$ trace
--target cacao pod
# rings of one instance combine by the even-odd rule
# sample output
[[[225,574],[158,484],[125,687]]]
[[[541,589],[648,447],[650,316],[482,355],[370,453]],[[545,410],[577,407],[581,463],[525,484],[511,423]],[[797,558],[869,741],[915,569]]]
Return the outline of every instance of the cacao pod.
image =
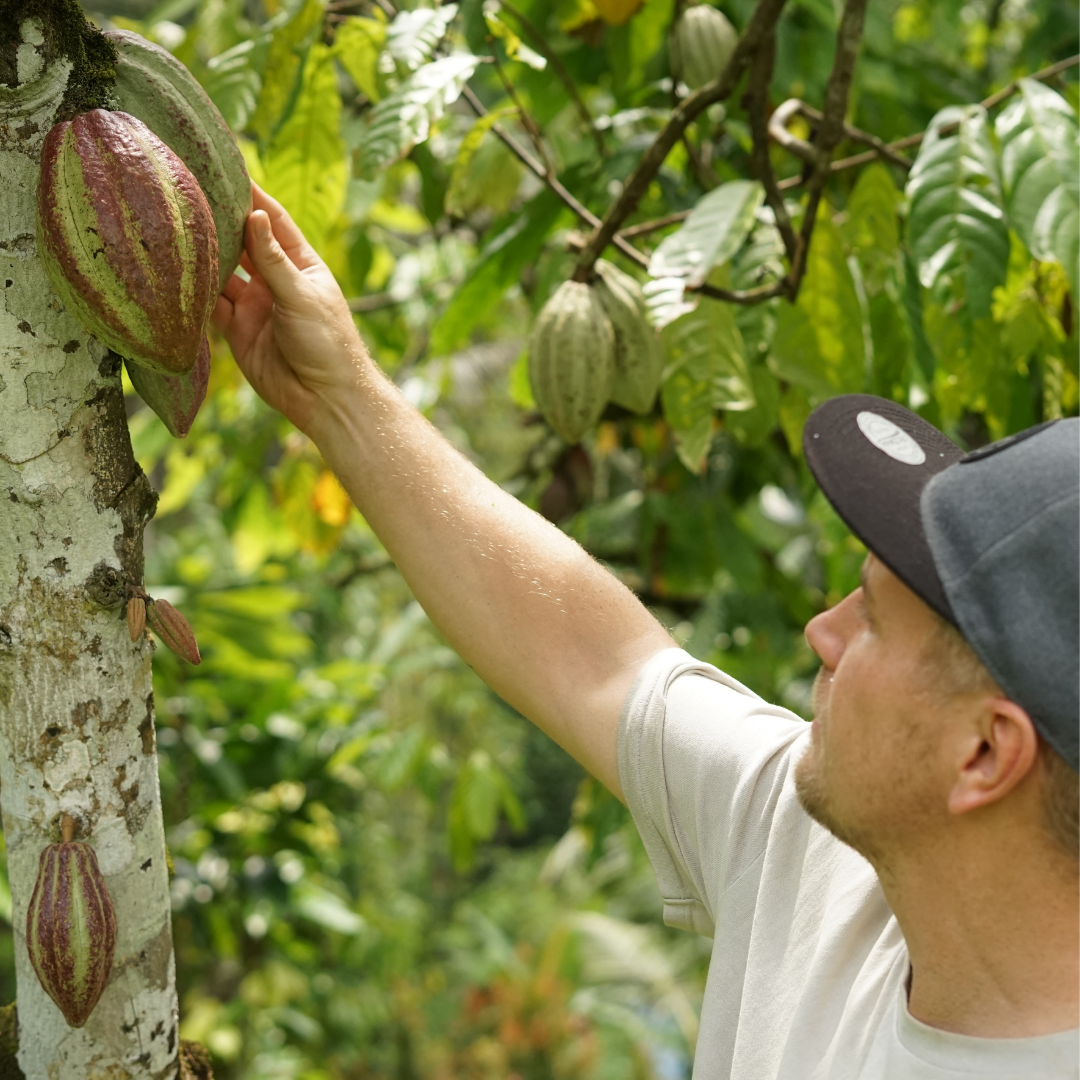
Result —
[[[63,842],[47,846],[40,855],[38,875],[27,912],[26,935],[29,958],[41,984],[73,1029],[83,1026],[102,995],[112,969],[117,933],[114,907],[93,850],[87,843],[72,841],[73,821],[65,814]]]
[[[646,302],[640,286],[636,280],[606,260],[598,260],[595,267],[597,274],[595,291],[613,326],[615,347],[615,375],[610,401],[643,415],[651,410],[663,374],[664,356],[659,336],[646,318]]]
[[[104,33],[118,51],[114,92],[119,109],[140,119],[182,160],[197,179],[212,211],[217,233],[219,264],[218,291],[224,287],[238,264],[243,249],[245,221],[252,208],[251,182],[238,143],[215,105],[185,65],[166,50],[129,30],[109,30]]]
[[[37,193],[39,246],[48,276],[59,297],[88,331],[121,356],[167,374],[182,374],[195,366],[202,344],[204,330],[217,297],[218,261],[216,231],[210,209],[195,177],[178,157],[139,120],[127,114],[96,109],[55,125],[44,139]]]
[[[171,434],[179,439],[186,436],[206,395],[210,371],[210,350],[208,338],[204,337],[198,360],[190,371],[179,375],[166,375],[127,361],[127,370],[133,386],[145,403],[160,417]]]
[[[157,637],[174,653],[194,665],[201,664],[201,658],[194,634],[186,619],[168,601],[152,599],[146,602],[146,622]]]
[[[611,393],[615,370],[615,346],[612,325],[592,286],[568,280],[560,286],[546,303],[537,318],[530,341],[529,374],[534,397],[540,411],[551,427],[568,442],[575,443],[597,422]]]
[[[131,641],[136,642],[143,634],[146,622],[146,612],[145,601],[140,597],[133,597],[126,603],[126,617]]]
[[[670,54],[672,71],[676,78],[694,90],[717,78],[728,64],[738,42],[738,33],[723,13],[705,3],[687,8],[678,19],[672,31],[670,42]]]

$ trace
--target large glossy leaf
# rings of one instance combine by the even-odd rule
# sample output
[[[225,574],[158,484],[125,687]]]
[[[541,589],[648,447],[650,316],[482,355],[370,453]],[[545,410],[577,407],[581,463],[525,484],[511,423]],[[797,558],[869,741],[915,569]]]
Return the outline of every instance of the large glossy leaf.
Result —
[[[1001,169],[1007,200],[1010,223],[1033,255],[1042,260],[1055,260],[1064,265],[1075,297],[1077,293],[1078,261],[1080,257],[1080,149],[1077,120],[1067,101],[1049,87],[1029,79],[1020,80],[1018,98],[1007,106],[997,119],[995,128],[1001,147]]]
[[[906,192],[910,203],[909,238],[923,287],[944,288],[955,299],[966,299],[974,318],[989,314],[993,289],[1004,282],[1008,262],[1009,243],[996,157],[990,140],[986,112],[980,105],[947,107],[934,116],[909,177]],[[944,135],[941,129],[955,125],[955,131]]]
[[[284,204],[314,247],[320,248],[341,211],[348,177],[345,149],[340,130],[341,103],[337,87],[337,77],[329,48],[318,43],[311,48],[307,59],[302,90],[289,120],[277,135],[265,162],[265,180],[268,190]]]
[[[413,11],[403,10],[398,13],[388,28],[386,39],[386,49],[395,62],[408,71],[416,71],[429,60],[445,34],[450,23],[457,13],[458,5],[451,3],[433,9],[421,8]]]
[[[862,311],[837,227],[831,221],[827,207],[822,207],[812,237],[805,275],[796,305],[780,304],[769,362],[776,374],[803,387],[814,396],[862,391],[865,378],[865,349],[862,325]]]
[[[694,285],[702,283],[713,269],[729,260],[739,248],[754,226],[756,212],[764,197],[763,187],[757,181],[737,180],[723,184],[707,194],[699,201],[679,230],[664,238],[651,257],[649,267],[650,275],[657,278],[672,277],[684,278]]]
[[[463,87],[479,62],[479,58],[466,54],[457,54],[435,61],[422,67],[396,90],[377,104],[371,112],[367,126],[358,142],[355,162],[358,176],[371,180],[379,170],[404,156],[413,146],[426,140],[430,134],[431,126],[459,96]]]
[[[711,441],[713,410],[717,408],[738,412],[752,409],[756,403],[741,336],[730,305],[706,299],[693,311],[683,315],[663,329],[663,340],[667,361],[662,398],[665,417],[674,431],[679,456],[691,471],[697,471]]]
[[[377,19],[350,17],[337,28],[334,41],[334,53],[356,85],[372,103],[378,102],[382,95],[378,78],[379,57],[387,36],[387,25]]]
[[[268,34],[260,38],[244,41],[209,60],[203,82],[204,87],[230,128],[235,132],[243,131],[256,108],[262,86],[261,70],[271,40]]]

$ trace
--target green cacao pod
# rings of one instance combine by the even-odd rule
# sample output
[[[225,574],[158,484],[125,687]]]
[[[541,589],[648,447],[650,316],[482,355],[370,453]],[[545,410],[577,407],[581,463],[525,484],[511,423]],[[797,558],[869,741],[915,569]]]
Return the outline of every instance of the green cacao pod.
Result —
[[[125,363],[133,386],[143,400],[161,419],[171,434],[179,439],[186,436],[206,395],[210,371],[210,351],[209,342],[205,335],[196,365],[188,372],[178,375],[167,375],[130,362]]]
[[[738,33],[723,13],[705,3],[687,8],[675,24],[670,41],[670,52],[672,71],[676,78],[694,90],[717,78],[727,65],[738,42]]]
[[[37,878],[27,914],[26,935],[29,958],[41,984],[74,1029],[83,1026],[102,995],[112,969],[117,933],[115,911],[93,849],[88,844],[71,840],[70,818],[65,817],[64,842],[49,845],[41,853]]]
[[[636,280],[606,260],[598,260],[595,267],[597,275],[594,290],[613,326],[615,349],[615,377],[609,400],[634,412],[645,414],[651,411],[663,372],[664,357],[659,336],[646,318],[646,302],[640,286]]]
[[[543,307],[536,321],[530,341],[529,374],[534,397],[542,415],[556,432],[570,443],[577,443],[597,421],[610,397],[615,371],[615,345],[613,328],[594,289],[586,284],[568,281],[560,286]]]
[[[252,208],[251,184],[240,147],[216,106],[184,64],[166,50],[129,30],[111,30],[104,33],[118,50],[114,92],[119,109],[140,119],[182,160],[197,179],[214,215],[219,251],[219,292],[238,265],[243,248],[245,221]]]
[[[127,114],[96,109],[54,126],[44,140],[37,193],[39,250],[54,290],[83,326],[108,347],[131,361],[174,376],[192,370],[199,356],[205,328],[217,297],[218,263],[216,231],[210,209],[195,177],[178,157],[139,120]]]

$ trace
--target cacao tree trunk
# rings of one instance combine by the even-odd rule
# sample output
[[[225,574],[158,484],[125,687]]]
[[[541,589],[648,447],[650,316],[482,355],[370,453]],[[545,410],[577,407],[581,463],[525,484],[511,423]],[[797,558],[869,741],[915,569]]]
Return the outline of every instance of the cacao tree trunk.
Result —
[[[0,579],[0,798],[13,904],[19,1028],[18,1061],[27,1080],[117,1080],[176,1077],[179,1052],[167,867],[156,760],[150,664],[152,648],[145,635],[133,645],[122,614],[126,583],[142,578],[142,533],[157,499],[131,451],[120,382],[120,360],[87,335],[59,303],[47,279],[36,245],[35,193],[41,144],[59,109],[72,67],[47,17],[19,20],[22,44],[0,56]],[[83,1029],[71,1029],[39,983],[27,957],[26,916],[42,848],[58,839],[58,819],[65,810],[79,823],[77,837],[93,846],[115,905],[118,937],[111,980]]]

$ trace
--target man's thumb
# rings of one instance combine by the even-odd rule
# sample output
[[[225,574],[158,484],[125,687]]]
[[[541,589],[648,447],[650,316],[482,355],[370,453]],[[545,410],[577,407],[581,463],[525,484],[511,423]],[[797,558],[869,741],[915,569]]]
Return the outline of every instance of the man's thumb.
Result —
[[[300,273],[273,235],[270,220],[265,211],[255,210],[248,219],[248,238],[247,249],[253,265],[265,282],[275,298],[290,297],[295,291]]]

